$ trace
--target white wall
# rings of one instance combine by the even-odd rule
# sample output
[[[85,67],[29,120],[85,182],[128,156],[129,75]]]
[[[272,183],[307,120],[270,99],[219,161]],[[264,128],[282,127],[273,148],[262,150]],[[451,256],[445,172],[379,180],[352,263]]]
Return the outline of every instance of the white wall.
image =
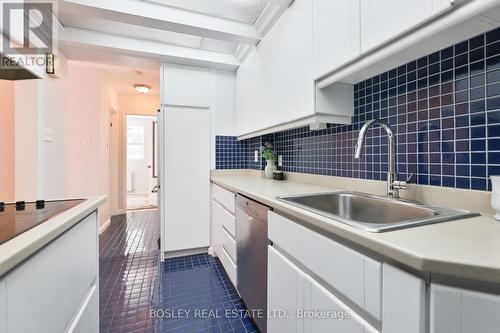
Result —
[[[109,117],[110,107],[117,108],[117,96],[108,81],[104,72],[100,69],[70,64],[68,68],[67,115],[66,127],[67,131],[66,143],[68,182],[65,195],[73,197],[83,197],[93,195],[105,195],[109,197],[110,186],[109,173]],[[108,202],[101,207],[101,224],[106,222],[110,214]]]
[[[30,127],[34,134],[27,136],[23,133],[30,129],[24,126],[22,131],[18,129],[15,136],[22,135],[25,141],[39,141],[38,153],[42,155],[37,164],[31,164],[32,171],[27,178],[22,178],[26,185],[33,183],[33,170],[37,169],[41,175],[38,179],[42,182],[37,197],[46,199],[77,198],[99,195],[109,196],[110,189],[109,166],[109,112],[110,106],[118,107],[117,96],[102,69],[76,65],[69,63],[67,69],[58,73],[58,78],[47,77],[38,81],[26,81],[25,85],[39,85],[38,101],[23,89],[16,89],[21,106],[26,110],[32,109],[37,111],[42,120],[38,122],[38,131],[34,131],[34,125],[31,119]],[[105,223],[110,215],[109,204],[105,203],[100,209],[100,223]],[[24,120],[28,121],[33,115],[23,113]],[[16,172],[24,168],[16,163]],[[20,142],[19,149],[28,145]],[[27,199],[24,194],[22,199]]]
[[[5,80],[0,80],[0,100],[2,104],[2,108],[0,114],[0,197],[0,201],[11,202],[15,200],[15,99],[15,87],[14,82]]]
[[[44,197],[43,158],[43,147],[41,137],[41,129],[43,125],[43,80],[24,80],[15,82],[15,140],[16,144],[15,149],[15,164],[16,168],[15,183],[16,192],[15,196],[17,200],[33,201]]]
[[[67,197],[67,190],[69,185],[68,154],[69,148],[67,140],[70,133],[66,125],[71,115],[71,108],[68,104],[67,98],[69,90],[66,66],[63,66],[63,71],[59,66],[57,69],[59,79],[47,77],[43,81],[43,130],[42,134],[43,146],[43,158],[44,168],[43,172],[45,199],[58,199]],[[65,57],[60,53],[60,64],[65,64]]]
[[[212,70],[211,73],[210,95],[211,125],[211,141],[210,166],[213,170],[215,167],[215,138],[217,135],[234,136],[236,132],[235,128],[236,112],[236,72],[217,70]]]

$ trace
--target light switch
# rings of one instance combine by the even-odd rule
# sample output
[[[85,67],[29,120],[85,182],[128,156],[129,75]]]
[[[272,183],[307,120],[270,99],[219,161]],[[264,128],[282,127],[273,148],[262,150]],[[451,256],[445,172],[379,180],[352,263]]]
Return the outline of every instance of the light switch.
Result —
[[[44,135],[43,140],[46,142],[53,142],[54,140],[54,131],[52,129],[48,128],[44,128]]]
[[[254,155],[254,162],[258,162],[259,160],[259,150],[255,150]]]

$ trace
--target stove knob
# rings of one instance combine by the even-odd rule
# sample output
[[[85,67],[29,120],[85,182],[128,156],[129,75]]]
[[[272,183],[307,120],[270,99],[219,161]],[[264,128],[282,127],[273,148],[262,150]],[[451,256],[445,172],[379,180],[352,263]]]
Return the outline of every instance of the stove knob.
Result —
[[[26,206],[26,205],[25,201],[16,201],[16,210],[24,210]]]
[[[45,208],[45,201],[43,200],[37,200],[36,203],[36,207],[37,209],[41,209]]]

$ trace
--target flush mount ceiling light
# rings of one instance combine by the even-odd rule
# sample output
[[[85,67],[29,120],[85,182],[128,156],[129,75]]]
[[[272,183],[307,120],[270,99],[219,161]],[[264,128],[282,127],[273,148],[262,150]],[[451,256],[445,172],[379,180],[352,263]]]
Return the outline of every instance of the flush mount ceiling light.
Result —
[[[151,86],[144,84],[134,84],[134,88],[140,93],[143,94],[147,93],[151,90]]]

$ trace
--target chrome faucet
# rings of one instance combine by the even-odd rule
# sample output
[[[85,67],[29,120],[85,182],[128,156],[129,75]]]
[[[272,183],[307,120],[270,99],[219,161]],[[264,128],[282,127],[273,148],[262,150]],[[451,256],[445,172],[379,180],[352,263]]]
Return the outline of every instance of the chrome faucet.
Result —
[[[407,182],[397,180],[396,163],[396,150],[395,137],[394,133],[389,125],[384,121],[377,119],[373,119],[366,122],[360,130],[355,149],[355,159],[361,158],[363,151],[366,135],[368,130],[371,126],[379,123],[386,132],[388,136],[389,150],[389,163],[387,177],[387,196],[395,198],[399,198],[399,189],[406,189]]]

